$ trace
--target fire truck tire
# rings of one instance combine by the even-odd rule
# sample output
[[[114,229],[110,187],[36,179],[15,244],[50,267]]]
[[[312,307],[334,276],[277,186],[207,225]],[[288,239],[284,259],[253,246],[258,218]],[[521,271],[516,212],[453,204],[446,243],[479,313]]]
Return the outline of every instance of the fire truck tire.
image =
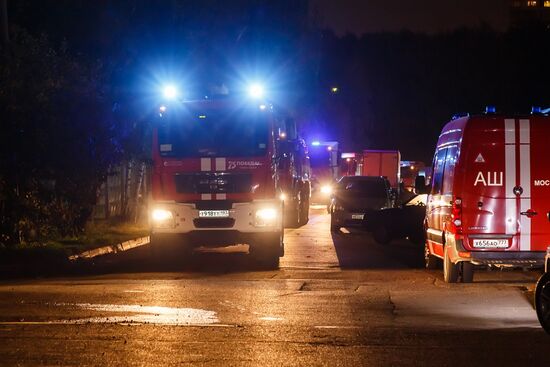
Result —
[[[178,236],[152,235],[150,237],[151,255],[152,259],[155,264],[163,264],[176,262],[180,263],[189,260],[192,253],[192,249],[184,238]]]
[[[263,239],[259,239],[257,243],[250,244],[249,253],[256,263],[263,268],[272,269],[277,269],[279,266],[279,262],[280,256],[282,252],[282,234],[277,234],[268,236]]]
[[[300,225],[304,225],[308,223],[309,219],[309,198],[305,198],[304,200],[303,196],[300,201],[301,205],[300,214]],[[302,193],[299,194],[302,195]]]
[[[430,253],[428,244],[426,242],[425,247],[424,253],[425,265],[426,269],[435,270],[433,269],[438,269],[440,266],[440,259]]]
[[[550,272],[546,272],[538,281],[535,291],[535,303],[537,316],[540,323],[544,330],[550,335]]]
[[[447,283],[456,283],[458,282],[459,274],[459,264],[454,264],[451,260],[449,256],[447,248],[445,246],[444,255],[443,265],[444,281]]]
[[[461,277],[462,283],[471,283],[473,282],[474,274],[474,267],[472,263],[468,261],[464,261],[460,263],[461,265]]]
[[[291,203],[289,210],[286,212],[285,219],[285,227],[292,228],[298,228],[301,224],[301,215],[302,217],[301,208],[301,201],[297,200]]]

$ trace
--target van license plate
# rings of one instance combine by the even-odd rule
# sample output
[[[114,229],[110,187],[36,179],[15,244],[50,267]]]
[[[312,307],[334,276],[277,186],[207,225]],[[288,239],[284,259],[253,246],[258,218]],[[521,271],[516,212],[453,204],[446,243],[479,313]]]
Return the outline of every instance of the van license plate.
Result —
[[[473,242],[473,247],[476,248],[505,248],[509,247],[509,243],[508,239],[474,239]]]
[[[199,217],[204,218],[224,218],[229,217],[229,210],[199,210]]]
[[[360,220],[364,219],[364,214],[352,214],[352,219],[355,220]]]

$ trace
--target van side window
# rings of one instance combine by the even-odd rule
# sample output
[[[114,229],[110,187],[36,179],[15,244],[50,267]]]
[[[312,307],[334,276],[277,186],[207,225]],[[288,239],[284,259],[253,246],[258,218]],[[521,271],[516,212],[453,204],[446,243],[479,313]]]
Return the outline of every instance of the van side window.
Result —
[[[431,194],[441,194],[444,177],[443,176],[447,149],[441,149],[436,155],[434,160],[433,181],[432,189]]]
[[[452,193],[454,177],[455,171],[454,173],[457,157],[457,146],[448,147],[446,156],[443,176],[442,193],[446,195]]]

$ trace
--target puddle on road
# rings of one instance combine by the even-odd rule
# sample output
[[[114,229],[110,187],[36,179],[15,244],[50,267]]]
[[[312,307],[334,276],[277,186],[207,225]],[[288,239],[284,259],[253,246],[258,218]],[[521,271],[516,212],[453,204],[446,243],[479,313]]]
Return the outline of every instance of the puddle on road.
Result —
[[[283,318],[271,316],[266,316],[262,317],[259,317],[259,320],[266,321],[282,321],[283,319]]]
[[[177,308],[157,306],[125,305],[80,303],[78,304],[55,304],[58,306],[70,306],[93,311],[114,313],[114,315],[67,320],[61,320],[57,322],[76,324],[99,323],[136,324],[148,324],[171,325],[194,326],[210,325],[219,323],[216,312],[207,310],[188,308]],[[123,315],[117,315],[117,313],[126,313]]]

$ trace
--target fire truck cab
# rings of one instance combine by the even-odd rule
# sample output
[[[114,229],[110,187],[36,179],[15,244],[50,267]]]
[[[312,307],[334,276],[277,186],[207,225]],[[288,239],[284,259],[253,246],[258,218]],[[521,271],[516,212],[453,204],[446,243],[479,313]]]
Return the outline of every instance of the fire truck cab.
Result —
[[[542,266],[550,243],[550,163],[548,159],[548,142],[550,138],[550,117],[542,114],[511,116],[488,113],[483,115],[471,116],[467,115],[454,119],[445,125],[438,140],[433,163],[433,174],[427,205],[425,224],[427,241],[425,247],[426,266],[432,268],[436,266],[438,258],[443,259],[444,278],[446,282],[472,282],[474,265],[509,266]]]
[[[236,244],[249,244],[249,253],[260,261],[272,266],[278,266],[279,257],[284,255],[283,234],[283,202],[280,197],[278,137],[285,125],[268,103],[248,102],[229,99],[182,102],[173,106],[161,106],[153,131],[153,153],[151,220],[151,246],[154,253],[162,257],[170,246],[186,251],[198,246],[224,246]]]

